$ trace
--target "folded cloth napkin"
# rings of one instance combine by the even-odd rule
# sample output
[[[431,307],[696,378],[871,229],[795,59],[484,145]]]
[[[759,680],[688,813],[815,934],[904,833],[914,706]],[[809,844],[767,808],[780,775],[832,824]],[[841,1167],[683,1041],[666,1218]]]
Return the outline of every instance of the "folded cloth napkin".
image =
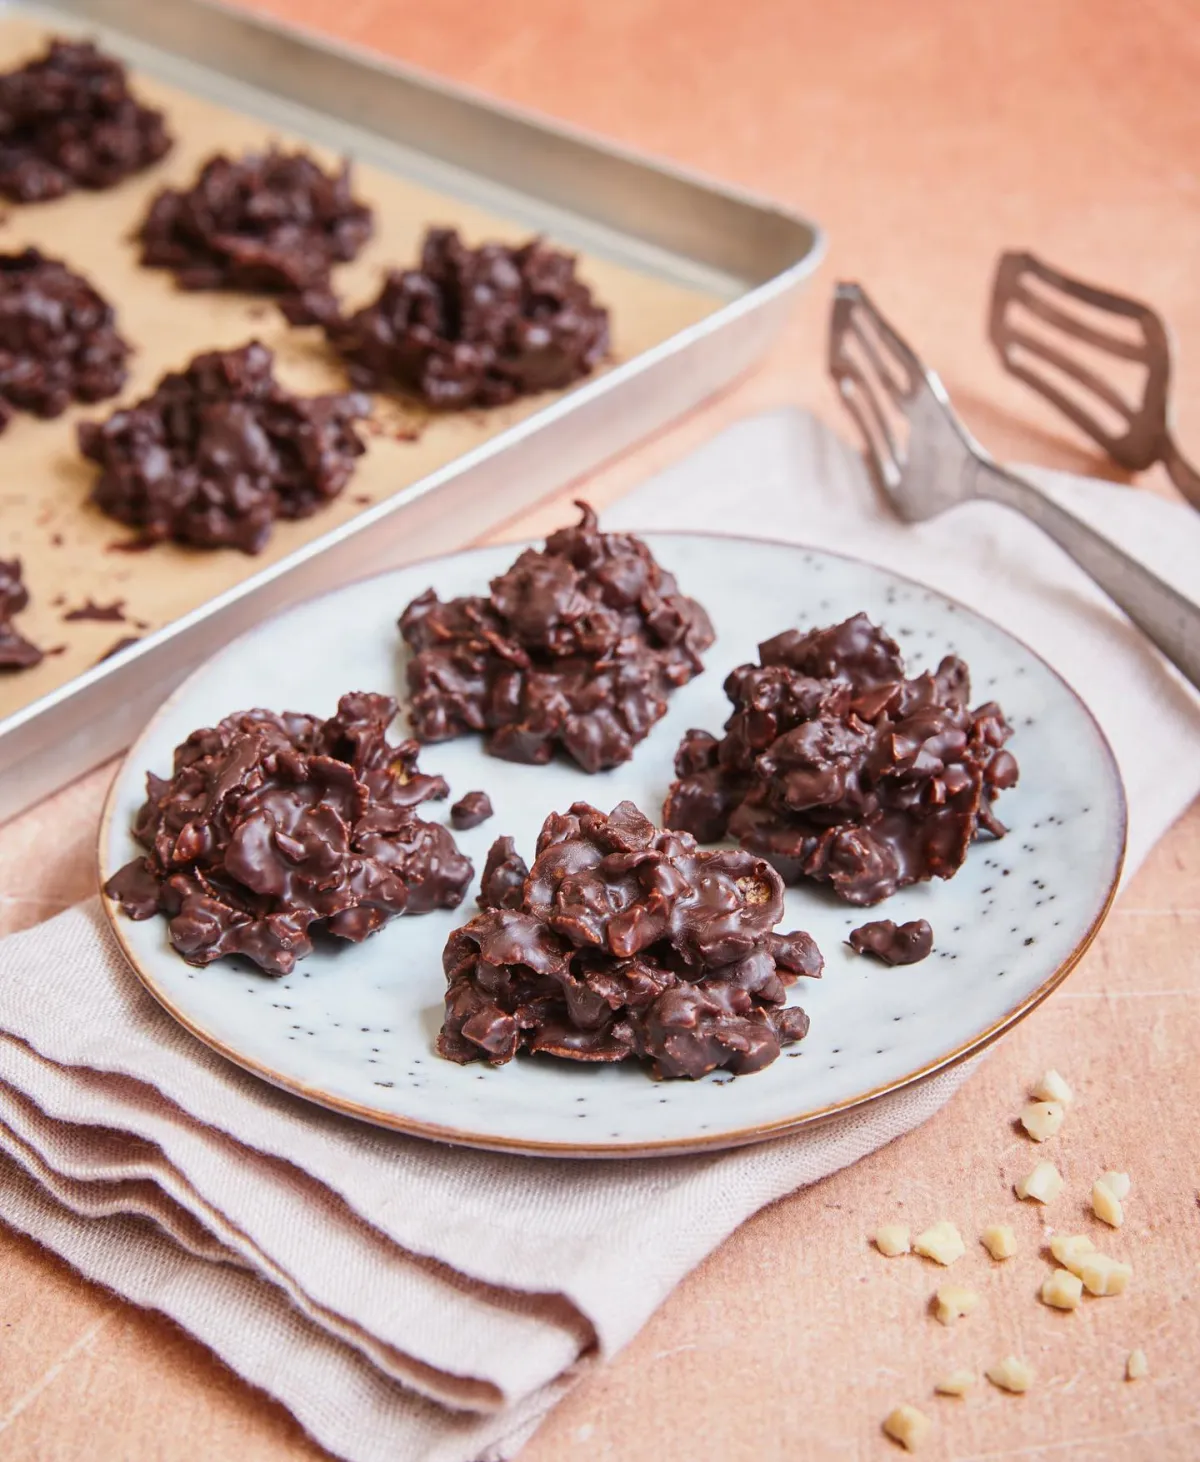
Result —
[[[95,899],[0,944],[0,1215],[127,1299],[168,1313],[248,1380],[279,1399],[327,1450],[354,1461],[507,1459],[585,1369],[626,1343],[685,1274],[755,1210],[864,1156],[928,1118],[969,1075],[969,1065],[805,1134],[725,1154],[619,1164],[542,1161],[449,1150],[349,1121],[260,1083],[200,1045],[163,1013],[126,969]],[[1200,788],[1200,704],[1038,531],[997,509],[971,508],[918,528],[900,528],[876,504],[856,456],[811,419],[790,410],[743,422],[641,489],[607,518],[620,527],[725,526],[817,543],[884,561],[982,608],[1039,648],[1085,695],[1115,743],[1131,801],[1131,864]],[[1184,509],[1102,484],[1056,481],[1048,487],[1184,583],[1200,534]],[[1157,514],[1162,542],[1145,540],[1144,521]]]

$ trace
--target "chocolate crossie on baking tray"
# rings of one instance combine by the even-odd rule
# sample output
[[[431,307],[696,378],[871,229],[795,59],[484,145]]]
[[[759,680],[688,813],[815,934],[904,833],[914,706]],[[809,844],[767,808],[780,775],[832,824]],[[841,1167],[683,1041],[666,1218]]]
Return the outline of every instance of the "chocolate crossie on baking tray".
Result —
[[[104,889],[135,920],[166,913],[171,943],[187,962],[202,966],[226,955],[243,954],[270,975],[286,975],[311,948],[314,931],[359,943],[392,917],[458,906],[474,873],[445,828],[416,817],[417,804],[448,795],[445,779],[418,772],[416,742],[389,743],[386,732],[397,710],[390,697],[359,693],[344,695],[333,718],[256,710],[234,714],[212,728],[198,730],[177,748],[170,779],[147,773],[147,798],[133,826],[134,837],[148,851],[111,876]]]
[[[400,619],[401,634],[413,653],[407,668],[412,724],[420,741],[437,742],[475,731],[485,732],[488,752],[508,760],[543,765],[560,747],[586,771],[594,772],[628,761],[635,745],[666,712],[668,695],[702,670],[701,653],[713,643],[713,629],[701,605],[679,593],[675,579],[658,565],[645,543],[632,535],[601,533],[594,510],[580,502],[581,523],[549,535],[544,548],[523,551],[509,570],[492,581],[489,595],[441,601],[432,588],[409,604]]]
[[[372,391],[398,385],[438,408],[501,405],[521,396],[564,387],[591,372],[609,350],[609,316],[576,274],[576,259],[535,238],[516,248],[496,241],[469,249],[454,229],[435,228],[426,232],[419,269],[391,270],[376,301],[347,317],[331,314],[324,320],[328,338],[346,361],[353,384]]]
[[[0,560],[0,671],[25,669],[41,663],[45,653],[19,633],[12,624],[12,619],[29,605],[29,594],[22,578],[22,566],[19,559]]]
[[[145,541],[170,539],[204,548],[231,546],[253,554],[265,547],[275,518],[305,518],[343,490],[364,447],[354,424],[369,413],[370,401],[356,393],[300,397],[287,390],[273,376],[273,353],[256,341],[242,348],[199,355],[181,372],[167,373],[150,396],[100,423],[82,423],[77,431],[81,452],[102,467],[91,496],[109,516],[139,529]]]
[[[628,801],[607,816],[585,803],[575,803],[565,816],[551,813],[541,829],[534,862],[516,900],[511,890],[449,937],[444,954],[446,1017],[437,1045],[440,1054],[454,1061],[505,1063],[521,1050],[578,1061],[617,1062],[631,1057],[649,1060],[655,1076],[697,1078],[722,1067],[740,1075],[760,1070],[808,1031],[808,1018],[799,1007],[785,1005],[786,989],[799,975],[819,976],[822,956],[807,933],[774,934],[783,912],[783,882],[767,862],[741,850],[701,851],[689,834],[658,830]],[[512,866],[511,841],[504,839],[495,861]]]
[[[677,750],[675,781],[664,806],[665,825],[688,830],[707,843],[728,835],[771,861],[789,883],[809,878],[829,883],[838,895],[852,904],[874,904],[907,884],[955,874],[979,830],[1001,837],[1005,830],[991,809],[994,798],[1017,781],[1017,762],[1003,747],[1011,732],[998,705],[991,702],[971,711],[968,667],[950,655],[933,672],[907,679],[899,647],[861,613],[834,627],[806,632],[790,629],[759,646],[759,665],[741,665],[726,678],[725,691],[734,707],[721,740],[702,730],[689,731]]]
[[[57,198],[77,188],[106,189],[163,157],[173,144],[161,112],[141,105],[129,91],[124,66],[87,41],[78,42],[52,38],[44,54],[0,76],[0,194],[17,202],[30,203]]]

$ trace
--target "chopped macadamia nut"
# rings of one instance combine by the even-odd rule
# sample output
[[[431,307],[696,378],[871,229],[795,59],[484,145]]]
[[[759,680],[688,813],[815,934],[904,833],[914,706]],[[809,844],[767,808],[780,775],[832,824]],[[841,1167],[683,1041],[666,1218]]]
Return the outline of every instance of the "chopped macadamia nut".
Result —
[[[944,1266],[950,1266],[965,1254],[965,1245],[958,1230],[953,1223],[944,1220],[937,1223],[917,1236],[913,1243],[913,1249],[919,1254],[929,1258]]]
[[[910,1232],[907,1226],[896,1224],[882,1225],[874,1234],[874,1243],[880,1253],[888,1257],[894,1257],[911,1252]]]
[[[1044,1282],[1041,1289],[1041,1300],[1048,1306],[1063,1310],[1073,1310],[1077,1308],[1081,1300],[1083,1285],[1079,1276],[1064,1268],[1058,1268]]]
[[[949,1284],[939,1287],[935,1294],[936,1301],[935,1316],[942,1324],[949,1326],[959,1319],[968,1315],[978,1306],[980,1297],[977,1292],[961,1286]]]
[[[1074,1094],[1068,1083],[1055,1069],[1051,1068],[1044,1073],[1033,1089],[1032,1096],[1039,1101],[1058,1103],[1064,1106],[1070,1105],[1074,1099]]]
[[[1044,1161],[1037,1164],[1031,1173],[1016,1183],[1015,1190],[1018,1198],[1035,1200],[1044,1204],[1052,1202],[1061,1194],[1064,1184],[1064,1180],[1053,1163]]]
[[[936,1382],[934,1388],[937,1393],[950,1396],[962,1396],[976,1384],[976,1375],[967,1369],[959,1369],[951,1372]]]
[[[1111,1189],[1098,1179],[1093,1185],[1092,1196],[1092,1206],[1095,1216],[1113,1228],[1119,1228],[1123,1225],[1124,1217],[1122,1205]]]
[[[927,1438],[932,1428],[932,1421],[916,1408],[907,1404],[902,1404],[894,1409],[883,1422],[883,1429],[886,1435],[910,1452],[916,1451]]]
[[[1132,1275],[1132,1267],[1099,1252],[1083,1256],[1079,1266],[1079,1274],[1086,1289],[1094,1296],[1103,1297],[1119,1295],[1124,1292]]]
[[[1020,1122],[1025,1131],[1034,1141],[1041,1143],[1056,1135],[1061,1128],[1065,1113],[1064,1107],[1058,1101],[1037,1101],[1026,1104],[1021,1113]]]
[[[1109,1170],[1103,1173],[1097,1181],[1106,1187],[1118,1201],[1123,1201],[1128,1197],[1131,1187],[1131,1180],[1127,1173]]]
[[[1032,1368],[1025,1362],[1013,1356],[1009,1356],[986,1371],[987,1378],[1000,1389],[1017,1394],[1025,1393],[1032,1383],[1034,1376]]]
[[[1080,1274],[1083,1260],[1086,1256],[1095,1252],[1095,1245],[1087,1235],[1066,1235],[1056,1234],[1051,1238],[1049,1247],[1054,1258],[1062,1266],[1076,1275]]]
[[[981,1235],[981,1241],[994,1260],[1004,1260],[1013,1256],[1017,1250],[1015,1236],[1011,1227],[1007,1225],[992,1225],[985,1229]]]
[[[1144,1350],[1136,1349],[1129,1354],[1126,1364],[1126,1379],[1132,1381],[1144,1378],[1149,1372],[1148,1362]]]

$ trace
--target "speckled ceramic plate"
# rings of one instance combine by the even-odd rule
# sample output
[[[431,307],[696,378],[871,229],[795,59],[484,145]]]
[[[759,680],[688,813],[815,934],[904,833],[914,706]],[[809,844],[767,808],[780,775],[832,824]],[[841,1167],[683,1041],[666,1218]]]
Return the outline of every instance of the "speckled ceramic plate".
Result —
[[[447,935],[472,909],[395,920],[364,944],[319,949],[284,980],[269,979],[239,960],[194,970],[170,950],[162,918],[136,924],[110,909],[116,934],[145,986],[189,1030],[233,1061],[300,1096],[378,1124],[459,1144],[560,1156],[637,1156],[735,1145],[767,1138],[917,1082],[982,1048],[1026,1014],[1064,978],[1091,940],[1112,899],[1123,857],[1124,797],[1111,751],[1086,708],[1054,672],[1006,632],[939,595],[863,562],[795,547],[700,535],[649,535],[655,554],[708,609],[718,633],[705,673],[675,695],[668,714],[625,767],[592,778],[565,763],[535,769],[487,758],[475,737],[422,750],[421,767],[447,776],[454,798],[475,787],[488,790],[497,815],[457,839],[479,871],[492,838],[510,833],[528,858],[544,814],[583,798],[607,810],[626,797],[653,815],[661,808],[679,735],[690,726],[720,727],[728,711],[721,684],[729,668],[754,657],[757,642],[791,625],[824,625],[863,609],[894,634],[917,669],[957,651],[972,667],[976,700],[999,699],[1015,726],[1021,781],[999,807],[1012,832],[1003,841],[979,841],[955,879],[902,891],[881,911],[899,921],[925,915],[935,928],[936,952],[922,964],[893,970],[853,955],[843,939],[865,916],[815,889],[789,889],[784,927],[808,929],[826,954],[825,977],[792,990],[811,1015],[811,1033],[762,1073],[736,1079],[719,1073],[699,1082],[655,1082],[636,1064],[599,1067],[525,1056],[500,1069],[450,1064],[434,1054],[444,987],[440,957]],[[478,592],[515,557],[510,545],[426,562],[349,586],[266,622],[215,656],[164,705],[131,751],[110,795],[99,858],[104,877],[137,853],[128,829],[143,796],[145,770],[167,773],[176,743],[234,710],[258,705],[331,715],[341,692],[358,689],[401,693],[404,666],[395,619],[409,600],[432,584],[443,597]],[[449,803],[423,805],[423,816],[447,818]]]

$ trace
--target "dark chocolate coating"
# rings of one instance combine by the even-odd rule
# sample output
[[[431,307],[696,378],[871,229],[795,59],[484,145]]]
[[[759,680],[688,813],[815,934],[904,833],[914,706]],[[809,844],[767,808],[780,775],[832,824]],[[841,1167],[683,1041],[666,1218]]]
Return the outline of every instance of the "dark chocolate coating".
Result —
[[[593,371],[609,347],[608,313],[575,274],[575,259],[534,239],[517,248],[495,241],[470,250],[454,230],[438,228],[426,232],[419,268],[389,272],[377,300],[345,318],[331,312],[324,321],[328,338],[345,360],[353,383],[371,391],[398,385],[438,408],[499,405],[525,395],[563,387]]]
[[[523,897],[524,884],[529,875],[528,866],[516,851],[514,840],[508,836],[501,836],[494,841],[487,855],[477,902],[480,907],[486,909],[520,908]]]
[[[367,398],[355,393],[300,397],[285,388],[273,377],[273,353],[257,341],[240,348],[197,355],[183,371],[166,374],[149,397],[112,415],[103,423],[82,423],[77,431],[81,452],[102,468],[91,493],[93,501],[110,516],[139,529],[145,542],[170,539],[204,548],[232,546],[253,554],[266,546],[275,518],[306,518],[342,491],[365,447],[354,426],[371,409]]]
[[[29,605],[29,593],[22,580],[22,567],[19,559],[0,560],[0,671],[25,669],[37,665],[44,657],[44,652],[21,635],[11,623],[13,618]]]
[[[807,933],[774,934],[783,910],[783,882],[766,861],[739,850],[700,851],[691,835],[658,830],[628,801],[607,816],[585,803],[574,803],[567,815],[550,814],[541,829],[534,863],[516,896],[512,840],[497,840],[485,870],[484,911],[450,936],[442,959],[447,978],[446,1019],[438,1040],[438,1053],[460,1063],[483,1059],[499,1066],[523,1049],[577,1061],[612,1062],[634,1057],[650,1061],[655,1076],[696,1078],[721,1067],[741,1075],[762,1069],[809,1029],[802,1009],[785,1005],[786,989],[799,975],[818,977],[824,961]],[[496,881],[501,868],[509,869],[503,888]]]
[[[701,605],[679,593],[675,579],[657,564],[644,542],[630,535],[600,533],[592,508],[580,502],[581,523],[550,535],[543,550],[525,550],[508,571],[491,582],[489,596],[441,601],[431,589],[409,604],[399,621],[403,637],[413,653],[407,668],[412,724],[419,740],[434,742],[482,730],[490,753],[515,762],[545,764],[559,746],[589,773],[629,760],[634,746],[666,712],[668,695],[702,670],[701,654],[713,641],[712,627]]]
[[[688,731],[677,752],[676,777],[664,805],[664,823],[711,842],[728,836],[771,861],[789,883],[809,878],[827,882],[851,904],[872,905],[910,883],[955,874],[980,828],[997,837],[1006,831],[991,809],[997,794],[1017,781],[1017,762],[1002,746],[1012,732],[995,702],[969,710],[969,671],[963,661],[948,655],[934,672],[907,679],[898,646],[861,613],[836,626],[808,632],[790,629],[759,646],[759,665],[744,664],[729,674],[724,689],[734,708],[720,740],[703,731]]]
[[[284,296],[294,307],[305,294],[312,294],[312,305],[299,311],[298,320],[331,307],[330,274],[333,264],[353,260],[371,235],[374,223],[370,209],[352,196],[350,163],[344,161],[338,173],[330,174],[304,152],[286,153],[274,149],[233,159],[219,153],[207,160],[190,189],[165,189],[154,198],[140,231],[143,266],[171,269],[180,288],[190,290],[225,289]]]
[[[343,696],[333,718],[255,710],[233,714],[214,727],[198,730],[176,748],[171,779],[147,773],[148,796],[134,823],[134,837],[148,852],[112,875],[104,889],[135,920],[167,913],[171,943],[189,964],[204,965],[226,955],[243,954],[270,975],[286,975],[311,948],[314,930],[358,943],[393,916],[458,907],[474,872],[446,829],[414,815],[419,802],[448,795],[446,782],[417,771],[417,742],[390,743],[386,733],[398,707],[391,697],[358,693]]]
[[[872,956],[891,966],[916,963],[926,958],[933,949],[933,930],[925,919],[910,921],[898,926],[890,919],[869,922],[851,931],[847,941],[857,953]]]
[[[17,409],[45,418],[57,417],[73,402],[95,402],[117,394],[126,380],[130,347],[116,331],[114,310],[84,277],[32,247],[16,254],[0,254],[0,431],[6,427]]]
[[[494,810],[487,793],[481,790],[474,790],[467,793],[451,807],[451,823],[456,830],[465,831],[478,826],[493,816]]]
[[[57,198],[78,188],[93,190],[106,189],[163,157],[172,144],[161,112],[141,105],[129,92],[124,65],[99,51],[92,42],[52,39],[44,55],[0,76],[0,194],[16,202],[31,203]]]

